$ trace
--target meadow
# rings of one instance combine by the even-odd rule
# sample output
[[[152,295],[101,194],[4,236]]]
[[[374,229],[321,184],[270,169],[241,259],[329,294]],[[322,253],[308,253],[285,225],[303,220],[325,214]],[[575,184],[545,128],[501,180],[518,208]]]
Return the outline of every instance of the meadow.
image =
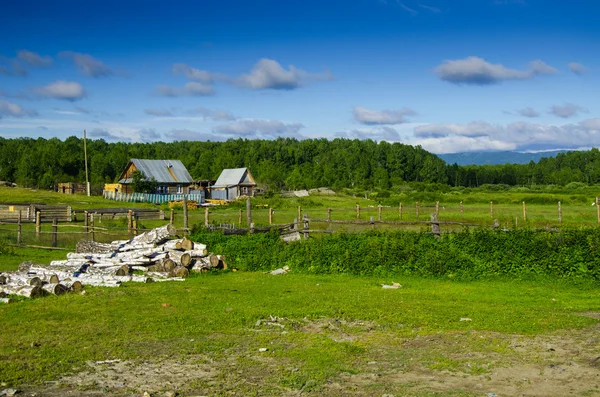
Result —
[[[549,280],[464,282],[408,277],[389,278],[291,274],[275,276],[258,272],[227,272],[192,276],[183,283],[129,284],[117,289],[88,288],[86,295],[53,296],[0,306],[3,331],[0,335],[0,380],[5,384],[52,395],[100,392],[110,395],[139,395],[145,391],[156,394],[175,390],[183,396],[204,395],[365,395],[399,395],[432,396],[442,395],[475,396],[484,391],[499,393],[507,389],[496,384],[498,374],[513,369],[535,368],[539,374],[570,360],[578,370],[598,371],[588,363],[600,354],[599,346],[589,338],[597,331],[600,291],[595,284],[558,282]],[[583,393],[596,390],[597,382],[592,378],[580,381],[575,388]],[[395,290],[381,289],[381,283],[401,282],[402,288]],[[517,378],[508,384],[526,391],[530,387]],[[580,344],[578,354],[566,350],[566,344]],[[426,376],[446,380],[446,385],[424,380]],[[135,368],[146,368],[147,374],[136,373]],[[564,386],[574,386],[575,378]],[[471,389],[473,381],[481,386]]]
[[[190,211],[191,238],[208,244],[209,250],[226,255],[231,270],[194,275],[181,283],[126,284],[118,288],[87,288],[85,295],[73,294],[26,300],[0,306],[0,384],[40,395],[139,396],[145,391],[156,397],[172,390],[182,396],[278,395],[347,396],[480,396],[485,394],[551,396],[575,395],[588,396],[599,394],[598,374],[600,303],[597,218],[592,192],[489,192],[482,189],[475,192],[451,192],[425,200],[426,191],[384,198],[344,195],[284,199],[277,197],[253,199],[253,220],[260,225],[268,225],[268,208],[275,208],[275,223],[291,222],[297,215],[298,206],[313,219],[324,219],[330,207],[333,219],[356,219],[356,204],[361,205],[361,220],[377,214],[377,204],[383,203],[383,219],[399,219],[397,200],[401,198],[407,207],[402,220],[426,220],[439,199],[441,221],[453,220],[490,226],[496,218],[515,233],[495,232],[486,228],[459,228],[458,233],[437,239],[426,233],[428,225],[412,225],[410,231],[385,230],[386,225],[370,225],[359,235],[347,224],[338,228],[352,233],[316,234],[308,240],[285,246],[271,233],[242,237],[204,231],[204,209]],[[66,252],[14,247],[7,233],[0,248],[0,271],[15,269],[24,260],[44,262],[65,257]],[[109,207],[109,203],[95,197],[57,195],[44,192],[45,203],[65,203],[79,209]],[[244,202],[209,209],[212,223],[236,223]],[[37,201],[24,190],[0,190],[1,202]],[[554,217],[556,199],[564,201],[562,233],[538,232],[534,229],[559,226]],[[120,220],[102,222],[111,233],[124,229]],[[288,264],[290,273],[273,277],[267,271]],[[418,198],[423,210],[418,219],[408,203]],[[72,248],[79,235],[61,239],[61,247]],[[529,200],[527,222],[522,218],[522,198]],[[398,289],[382,289],[382,284],[401,283]],[[183,226],[181,211],[176,211],[176,226]],[[497,200],[492,218],[488,198]],[[149,228],[162,222],[148,221],[139,226]],[[462,218],[457,203],[463,200]],[[332,232],[335,225],[323,223]]]

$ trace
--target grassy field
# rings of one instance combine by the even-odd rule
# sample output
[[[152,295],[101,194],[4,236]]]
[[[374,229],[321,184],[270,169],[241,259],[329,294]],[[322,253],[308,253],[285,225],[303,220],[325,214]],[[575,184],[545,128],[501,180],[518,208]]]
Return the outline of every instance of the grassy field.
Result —
[[[600,289],[594,284],[570,284],[539,280],[534,282],[495,281],[463,283],[453,281],[406,278],[392,280],[366,277],[293,275],[273,276],[264,273],[236,273],[197,275],[183,283],[129,284],[117,289],[88,288],[88,295],[53,296],[0,306],[2,329],[0,336],[0,380],[6,384],[58,396],[72,389],[84,393],[100,392],[117,395],[138,395],[146,390],[156,393],[174,389],[182,395],[333,395],[400,395],[429,396],[446,395],[469,396],[482,395],[470,382],[480,381],[482,390],[502,392],[492,381],[503,371],[526,365],[540,370],[569,359],[581,366],[600,354],[599,344],[590,341],[589,328],[598,323]],[[558,339],[588,348],[576,357],[560,357]],[[414,382],[423,374],[441,379],[450,378],[460,381],[443,385]],[[131,376],[135,368],[160,369],[161,378]],[[595,390],[596,379],[578,380],[581,391]],[[401,282],[402,288],[395,290],[382,289],[380,283]],[[115,364],[95,363],[106,360],[122,360]]]
[[[557,397],[567,395],[599,395],[599,360],[600,289],[597,283],[580,279],[515,281],[495,279],[462,283],[454,279],[427,279],[403,276],[378,277],[296,274],[277,276],[256,272],[227,272],[196,275],[182,283],[128,284],[116,289],[89,288],[86,295],[51,296],[0,306],[0,383],[43,396],[61,396],[69,392],[89,396],[138,396],[146,390],[156,397],[167,391],[176,391],[182,396],[272,396],[378,396],[385,395],[435,396],[528,395]],[[531,197],[527,221],[522,220],[521,196],[503,192],[491,217],[487,192],[479,192],[477,200],[465,192],[440,202],[440,219],[490,225],[495,218],[509,228],[557,226],[555,204],[543,203],[558,198]],[[361,219],[376,218],[378,201],[340,195],[289,199],[253,198],[253,220],[259,225],[268,223],[268,207],[275,208],[275,223],[292,222],[298,206],[313,219],[324,219],[332,207],[332,219],[356,219],[356,203],[361,205]],[[149,207],[153,205],[109,202],[100,198],[0,188],[0,202],[40,202],[71,205],[77,210],[114,206]],[[14,233],[1,234],[0,271],[15,269],[22,260],[45,262],[64,258],[66,252],[10,247]],[[596,208],[579,196],[574,199],[564,194],[563,223],[570,226],[597,225]],[[210,222],[236,223],[245,203],[234,203],[226,207],[210,208]],[[417,219],[411,197],[404,197],[403,221],[428,220],[436,201],[420,201],[420,215]],[[97,234],[99,241],[125,237],[124,222],[120,220],[103,222],[107,235]],[[383,202],[383,220],[399,220],[398,206]],[[71,249],[82,234],[59,235],[59,245]],[[190,225],[204,223],[204,210],[190,211]],[[381,283],[401,282],[400,290],[381,289]],[[141,228],[151,228],[164,222],[142,222]],[[63,231],[82,226],[80,222],[59,227]],[[176,226],[183,226],[181,211],[176,213]],[[30,242],[48,244],[47,236]],[[460,214],[458,203],[464,198],[464,214]],[[359,231],[346,224],[339,229]],[[321,227],[334,230],[333,225],[323,223]],[[32,224],[23,228],[33,232]]]

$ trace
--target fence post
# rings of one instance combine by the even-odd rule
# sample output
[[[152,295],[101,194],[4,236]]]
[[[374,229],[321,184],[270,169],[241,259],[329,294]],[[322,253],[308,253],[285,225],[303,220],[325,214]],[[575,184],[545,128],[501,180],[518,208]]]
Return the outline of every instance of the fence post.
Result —
[[[252,235],[255,231],[255,227],[254,223],[250,223],[250,232]]]
[[[301,206],[298,206],[297,209],[297,217],[299,221],[301,218]]]
[[[138,218],[136,214],[134,212],[133,217],[133,231],[134,235],[137,235],[138,229]]]
[[[499,227],[500,226],[499,223],[498,219],[494,219],[494,227],[493,225],[494,230],[497,230]]]
[[[95,237],[94,222],[94,213],[90,214],[90,231],[91,241],[95,241]]]
[[[331,220],[331,213],[332,209],[330,208],[328,208],[327,213],[327,221],[330,222]]]
[[[524,200],[522,203],[523,213],[523,217],[525,222],[527,219],[527,217],[526,204]]]
[[[248,197],[246,201],[246,209],[247,223],[249,226],[250,227],[252,223],[251,205],[251,201],[249,197]]]
[[[204,225],[207,229],[209,225],[209,208],[207,207],[205,207],[204,221]]]
[[[22,212],[20,209],[18,215],[17,235],[17,245],[20,246],[21,246],[22,242]]]
[[[89,232],[89,213],[88,211],[84,211],[84,230],[86,234]]]
[[[561,203],[562,202],[558,201],[558,220],[559,224],[562,224],[562,212]]]
[[[416,212],[416,216],[418,219],[419,215],[419,203],[420,202],[416,201],[416,206],[415,204]]]
[[[69,222],[72,222],[73,220],[72,216],[73,216],[72,208],[71,206],[67,206],[67,217]]]
[[[40,211],[36,211],[35,214],[36,235],[38,237],[40,236],[41,230],[41,215]]]
[[[170,216],[169,221],[172,226],[174,223],[174,210],[172,207],[170,210]]]
[[[494,218],[493,217],[494,215],[493,202],[493,201],[490,201],[490,217]]]
[[[188,231],[189,220],[188,217],[187,198],[187,197],[185,194],[183,197],[183,207],[184,225],[185,233],[189,232]]]
[[[439,216],[439,201],[436,201],[435,211],[438,216]]]
[[[273,209],[269,207],[269,224],[272,225],[273,221]]]
[[[132,230],[132,225],[133,227],[132,220],[132,210],[128,210],[127,218],[128,222],[128,232],[130,233]],[[90,218],[93,219],[93,218],[94,217]]]
[[[372,229],[374,229],[374,223],[375,225],[374,217],[372,216],[370,216],[369,222],[371,226]]]
[[[57,241],[58,223],[58,219],[56,218],[53,219],[52,228],[52,247],[57,247]]]
[[[378,206],[378,220],[381,221],[382,219],[382,206],[380,203]]]
[[[309,222],[308,215],[306,214],[304,214],[303,221],[303,233],[305,241],[307,238],[308,240],[309,234]]]
[[[440,229],[440,225],[438,221],[438,214],[434,213],[433,212],[430,216],[432,232],[435,238],[439,239],[441,234]]]
[[[402,202],[400,202],[399,205],[399,219],[402,220],[402,210],[403,212],[402,206]]]
[[[460,201],[460,214],[462,217],[463,213],[463,201]]]
[[[243,211],[241,208],[239,211],[239,217],[238,221],[240,228],[242,225],[242,219]]]
[[[356,219],[359,220],[360,218],[360,204],[357,203],[356,208]]]

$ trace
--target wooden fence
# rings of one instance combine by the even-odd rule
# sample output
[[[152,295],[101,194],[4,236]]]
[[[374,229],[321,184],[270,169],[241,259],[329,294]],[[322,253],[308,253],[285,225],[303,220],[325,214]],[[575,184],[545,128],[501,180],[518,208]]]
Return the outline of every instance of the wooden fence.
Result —
[[[72,208],[69,206],[52,206],[40,204],[2,204],[0,207],[0,221],[9,222],[16,222],[20,218],[22,222],[35,222],[38,216],[40,222],[52,222],[55,218],[60,222],[72,222]]]

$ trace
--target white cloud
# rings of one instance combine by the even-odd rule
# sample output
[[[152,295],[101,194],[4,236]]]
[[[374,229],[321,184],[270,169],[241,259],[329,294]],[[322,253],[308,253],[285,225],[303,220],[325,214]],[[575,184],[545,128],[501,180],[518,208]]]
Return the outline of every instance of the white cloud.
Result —
[[[77,67],[80,72],[84,75],[97,78],[110,76],[116,73],[110,68],[102,62],[94,58],[90,55],[76,52],[68,51],[64,51],[58,55],[62,57],[71,59]]]
[[[92,129],[88,134],[92,138],[104,139],[110,141],[148,142],[152,142],[161,139],[161,135],[153,129],[139,129],[120,126],[122,127],[109,127]]]
[[[399,124],[409,122],[404,116],[410,115],[414,115],[417,113],[412,110],[407,108],[403,108],[395,110],[371,110],[358,106],[353,109],[353,113],[355,120],[363,124],[373,125]]]
[[[34,110],[28,110],[23,108],[17,104],[6,101],[0,100],[0,118],[5,117],[17,117],[36,116],[38,113]]]
[[[224,141],[230,138],[225,136],[213,134],[214,133],[199,132],[187,129],[174,129],[164,134],[167,140],[178,141]]]
[[[287,137],[300,138],[304,137],[298,132],[305,126],[299,123],[295,123],[287,124],[281,121],[277,120],[249,119],[243,119],[232,123],[218,126],[213,129],[213,133],[250,139],[274,139],[280,137]]]
[[[62,81],[57,81],[55,82],[43,87],[38,87],[34,89],[34,92],[43,97],[59,99],[65,100],[72,101],[80,100],[86,96],[86,92],[82,85],[76,82]]]
[[[357,139],[361,140],[370,139],[378,142],[381,141],[398,142],[402,140],[400,133],[395,129],[391,127],[387,126],[379,126],[368,130],[360,129],[355,129],[347,131],[338,132],[335,136],[337,137],[349,139]]]
[[[487,85],[496,84],[506,80],[524,80],[531,79],[538,75],[545,74],[553,74],[558,73],[556,69],[539,60],[533,61],[530,65],[529,70],[521,70],[511,69],[499,64],[492,64],[479,57],[472,56],[464,59],[456,60],[448,60],[434,69],[435,74],[442,80],[457,84]]]
[[[224,110],[214,109],[209,109],[201,107],[199,107],[186,111],[187,114],[192,115],[197,115],[202,116],[205,120],[218,121],[230,121],[238,119],[234,115],[229,112]]]
[[[579,63],[575,62],[572,62],[568,64],[569,69],[574,73],[578,75],[583,75],[588,73],[589,69],[585,66]]]
[[[406,142],[413,145],[419,145],[428,151],[438,154],[462,152],[475,151],[496,151],[515,150],[516,146],[514,143],[483,137],[453,136],[449,136],[441,138],[432,138],[418,139]]]
[[[277,61],[264,58],[259,60],[250,72],[241,76],[237,80],[237,84],[243,87],[257,90],[262,89],[291,90],[295,89],[311,81],[320,80],[330,80],[334,78],[328,71],[321,74],[311,74],[305,71],[290,65],[288,70],[282,67]]]
[[[576,115],[580,112],[586,112],[586,110],[580,106],[569,103],[562,106],[556,105],[552,106],[550,113],[562,118],[568,118]]]
[[[541,114],[534,109],[530,107],[527,107],[522,109],[517,110],[517,113],[522,116],[524,117],[533,118],[541,116],[539,115]]]
[[[17,53],[17,58],[22,61],[32,66],[41,67],[48,67],[52,65],[53,59],[49,56],[43,56],[43,58],[40,54],[30,51],[26,50],[22,50]]]
[[[534,150],[560,148],[576,148],[588,146],[600,146],[600,119],[589,119],[576,124],[567,124],[562,126],[537,124],[525,122],[518,122],[505,125],[494,125],[481,121],[465,124],[433,124],[416,127],[414,132],[415,139],[409,139],[406,143],[422,145],[426,149],[438,153],[447,153],[478,150]]]
[[[414,129],[414,134],[416,137],[427,138],[443,137],[453,135],[471,137],[480,137],[493,134],[496,129],[496,127],[488,123],[481,121],[476,121],[465,125],[459,124],[432,124],[419,126]]]
[[[144,109],[144,113],[150,115],[161,117],[170,117],[174,116],[173,112],[171,110],[165,109]]]
[[[178,63],[173,66],[173,73],[176,75],[181,75],[190,80],[203,82],[206,83],[212,83],[216,77],[221,75],[216,75],[210,72],[194,68],[182,63]]]
[[[199,82],[192,81],[185,84],[184,88],[173,87],[165,85],[161,85],[157,87],[157,94],[163,96],[171,97],[188,96],[207,96],[214,95],[215,92],[212,86]]]

